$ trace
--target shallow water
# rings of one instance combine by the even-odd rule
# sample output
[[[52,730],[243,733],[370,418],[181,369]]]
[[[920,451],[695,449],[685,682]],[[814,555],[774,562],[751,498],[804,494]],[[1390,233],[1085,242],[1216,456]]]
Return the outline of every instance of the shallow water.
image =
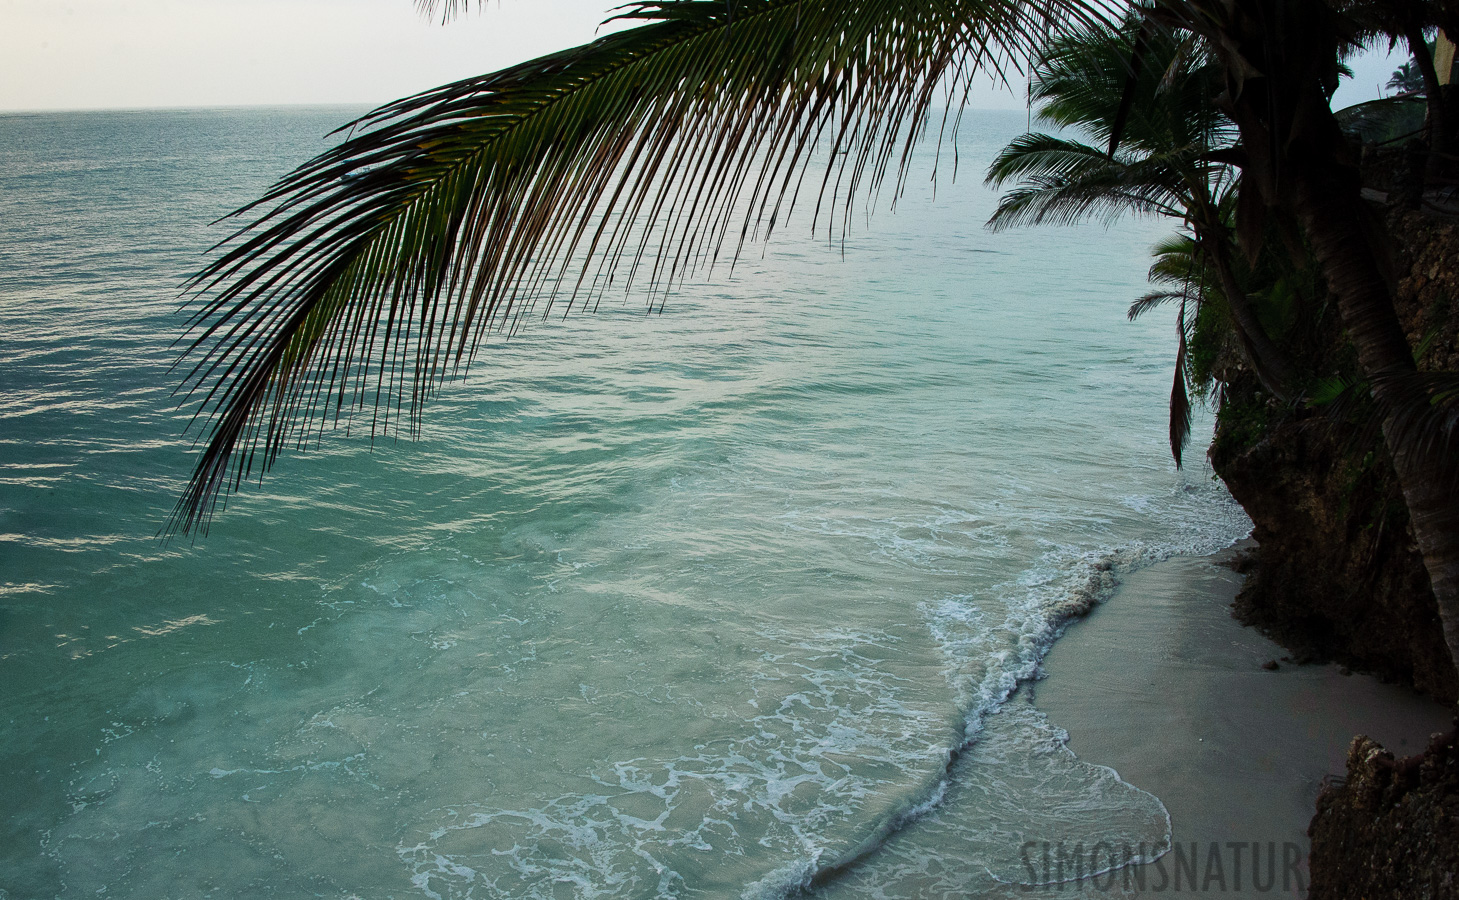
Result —
[[[471,375],[433,400],[419,441],[333,434],[236,497],[196,546],[155,540],[191,462],[172,396],[177,287],[223,230],[207,225],[316,151],[350,110],[258,109],[0,116],[0,348],[0,810],[0,897],[105,896],[551,897],[778,896],[807,883],[832,896],[1019,896],[1023,836],[1165,841],[1169,824],[1159,800],[1070,755],[1056,725],[1009,694],[1029,676],[1070,609],[1105,595],[1121,572],[1178,551],[1209,552],[1245,534],[1248,522],[1198,460],[1177,473],[1163,441],[1174,335],[1169,315],[1125,322],[1162,222],[990,234],[981,227],[995,200],[979,183],[982,166],[1024,123],[1022,114],[970,113],[960,138],[961,178],[931,186],[924,161],[895,214],[880,210],[841,247],[807,237],[805,217],[741,260],[732,278],[691,284],[653,316],[636,299],[534,326],[486,347]]]

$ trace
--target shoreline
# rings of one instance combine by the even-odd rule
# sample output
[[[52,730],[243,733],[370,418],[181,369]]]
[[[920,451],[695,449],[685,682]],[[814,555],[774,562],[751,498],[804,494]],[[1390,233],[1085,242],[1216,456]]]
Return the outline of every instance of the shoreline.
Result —
[[[1208,557],[1177,556],[1127,574],[1112,597],[1069,625],[1043,659],[1044,678],[1027,686],[1035,706],[1069,734],[1068,747],[1083,761],[1116,769],[1123,780],[1158,797],[1170,813],[1173,850],[1156,863],[1130,867],[1115,885],[1134,879],[1154,894],[1164,890],[1242,896],[1302,895],[1307,882],[1308,826],[1325,779],[1343,777],[1348,747],[1358,733],[1369,735],[1400,755],[1421,752],[1432,733],[1449,728],[1453,714],[1446,707],[1409,689],[1360,674],[1344,675],[1338,665],[1299,665],[1284,661],[1287,650],[1231,617],[1231,603],[1245,578],[1225,565],[1247,542]],[[1253,854],[1262,864],[1254,873]]]

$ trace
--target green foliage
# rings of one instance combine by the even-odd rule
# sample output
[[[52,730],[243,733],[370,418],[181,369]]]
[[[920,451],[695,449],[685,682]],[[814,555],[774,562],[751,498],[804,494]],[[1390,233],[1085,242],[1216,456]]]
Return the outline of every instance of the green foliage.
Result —
[[[1151,283],[1166,285],[1177,289],[1148,295],[1130,308],[1130,319],[1146,311],[1148,298],[1164,295],[1171,300],[1179,299],[1193,308],[1195,314],[1186,316],[1184,323],[1186,333],[1185,376],[1192,390],[1199,396],[1210,396],[1215,392],[1224,370],[1234,356],[1232,327],[1222,292],[1207,263],[1200,255],[1197,242],[1187,235],[1175,235],[1156,245],[1152,252],[1154,259],[1148,276]]]
[[[1025,134],[1007,145],[990,168],[987,181],[996,186],[1018,178],[1019,185],[1004,195],[989,223],[995,230],[1027,225],[1072,224],[1092,217],[1111,222],[1128,211],[1182,218],[1183,181],[1179,169],[1187,154],[1173,161],[1169,155],[1139,156],[1125,152],[1113,159],[1089,145],[1044,134]]]
[[[1276,276],[1252,295],[1257,299],[1256,308],[1263,324],[1269,334],[1279,338],[1295,324],[1301,304],[1297,286],[1292,278]]]
[[[1223,366],[1231,354],[1230,344],[1232,337],[1229,318],[1219,303],[1207,302],[1200,306],[1194,319],[1188,338],[1187,367],[1187,377],[1194,389],[1203,395],[1211,395],[1215,389]]]
[[[1238,391],[1223,388],[1217,410],[1215,433],[1209,453],[1216,459],[1229,459],[1257,444],[1268,432],[1273,420],[1272,412],[1267,402],[1256,391]]]

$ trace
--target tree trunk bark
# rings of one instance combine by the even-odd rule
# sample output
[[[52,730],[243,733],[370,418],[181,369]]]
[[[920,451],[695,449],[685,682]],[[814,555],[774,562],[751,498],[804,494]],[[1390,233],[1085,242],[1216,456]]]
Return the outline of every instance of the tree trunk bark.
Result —
[[[1410,21],[1404,27],[1405,37],[1422,76],[1425,88],[1427,115],[1428,154],[1425,169],[1429,180],[1437,176],[1443,164],[1442,154],[1448,145],[1448,133],[1443,96],[1443,90],[1421,26]]]
[[[1394,308],[1378,255],[1362,227],[1365,215],[1357,171],[1339,164],[1331,155],[1316,152],[1292,167],[1293,208],[1307,233],[1315,255],[1338,302],[1341,320],[1358,353],[1359,363],[1370,384],[1373,397],[1386,412],[1384,435],[1410,515],[1415,540],[1422,554],[1438,606],[1446,644],[1459,672],[1459,494],[1456,490],[1455,461],[1439,454],[1418,452],[1397,434],[1393,412],[1429,404],[1428,394],[1416,386],[1417,367]]]
[[[1215,267],[1239,343],[1248,362],[1264,387],[1281,401],[1290,400],[1294,382],[1292,372],[1284,354],[1278,349],[1261,324],[1248,298],[1235,277],[1224,236],[1199,233],[1200,241]]]

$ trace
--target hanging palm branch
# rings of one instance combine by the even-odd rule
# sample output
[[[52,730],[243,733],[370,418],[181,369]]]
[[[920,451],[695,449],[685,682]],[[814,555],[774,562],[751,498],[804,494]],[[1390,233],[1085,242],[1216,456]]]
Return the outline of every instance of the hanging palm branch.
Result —
[[[368,410],[372,436],[400,425],[415,429],[423,402],[440,383],[469,364],[486,334],[513,330],[527,312],[594,304],[606,289],[643,285],[652,305],[690,273],[737,254],[745,241],[766,236],[793,209],[814,158],[829,160],[806,187],[827,235],[844,228],[858,198],[874,197],[890,173],[893,196],[941,89],[957,107],[975,70],[998,71],[1062,21],[1092,22],[1091,5],[1005,0],[876,0],[848,3],[796,0],[641,0],[624,8],[618,17],[637,24],[592,43],[385,105],[348,126],[351,138],[299,168],[239,214],[247,223],[220,246],[220,254],[190,285],[196,291],[183,388],[206,427],[206,445],[168,530],[205,528],[222,494],[268,469],[283,448],[306,446],[324,431]],[[460,0],[425,0],[422,9],[453,13]]]
[[[1162,240],[1151,249],[1153,261],[1147,273],[1147,279],[1151,284],[1167,286],[1145,294],[1134,301],[1126,312],[1128,320],[1133,321],[1157,307],[1170,303],[1178,303],[1191,309],[1190,320],[1198,318],[1200,311],[1210,300],[1222,300],[1219,288],[1211,283],[1210,276],[1202,262],[1196,240],[1189,235],[1177,233]]]
[[[1169,444],[1177,469],[1182,467],[1184,450],[1189,441],[1192,425],[1192,408],[1187,387],[1186,376],[1188,346],[1186,324],[1186,303],[1182,300],[1177,319],[1178,347],[1174,369],[1172,390],[1169,403]]]

